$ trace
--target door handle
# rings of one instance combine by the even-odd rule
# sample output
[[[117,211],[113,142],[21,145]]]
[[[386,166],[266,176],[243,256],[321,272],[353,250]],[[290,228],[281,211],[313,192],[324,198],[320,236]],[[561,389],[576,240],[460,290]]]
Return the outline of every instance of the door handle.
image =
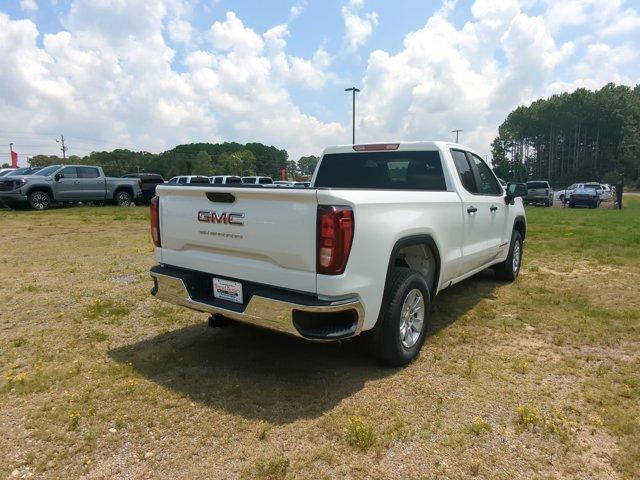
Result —
[[[467,208],[467,212],[470,214],[477,212],[477,208],[473,206],[471,206]]]
[[[497,211],[498,209],[498,207],[494,205],[493,204],[490,208],[490,211],[493,212]]]

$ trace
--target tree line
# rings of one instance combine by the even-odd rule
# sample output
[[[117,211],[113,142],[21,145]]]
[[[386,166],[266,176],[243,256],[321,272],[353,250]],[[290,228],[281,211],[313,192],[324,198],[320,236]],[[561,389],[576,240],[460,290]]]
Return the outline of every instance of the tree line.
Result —
[[[498,176],[506,180],[523,181],[534,179],[545,180],[556,186],[565,186],[572,183],[591,180],[612,183],[623,178],[625,183],[640,186],[640,84],[634,88],[611,83],[598,90],[592,91],[582,88],[570,93],[564,93],[535,101],[529,106],[521,106],[512,111],[499,128],[499,134],[492,143],[492,153],[494,170]]]
[[[303,157],[297,162],[288,159],[288,153],[283,149],[258,143],[241,144],[234,142],[226,142],[218,144],[204,143],[196,143],[179,145],[170,150],[157,154],[142,151],[138,152],[125,149],[116,149],[112,151],[93,152],[85,156],[70,156],[65,160],[55,155],[35,155],[28,160],[31,167],[39,167],[61,163],[102,166],[106,175],[113,176],[142,172],[161,174],[166,180],[177,175],[237,175],[244,176],[259,175],[279,178],[281,169],[286,167],[289,178],[295,178],[302,175],[311,175],[318,160],[315,156]]]

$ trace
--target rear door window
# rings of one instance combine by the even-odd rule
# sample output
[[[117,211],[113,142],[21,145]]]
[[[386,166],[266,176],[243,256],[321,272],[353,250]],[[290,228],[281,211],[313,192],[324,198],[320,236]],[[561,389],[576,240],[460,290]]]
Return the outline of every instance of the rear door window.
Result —
[[[315,186],[331,188],[369,189],[406,190],[441,191],[447,190],[441,159],[438,151],[395,151],[387,152],[346,153],[327,154],[323,157],[316,177]]]
[[[98,169],[90,167],[77,167],[77,170],[78,178],[83,178],[88,179],[92,178],[96,178],[100,177]]]

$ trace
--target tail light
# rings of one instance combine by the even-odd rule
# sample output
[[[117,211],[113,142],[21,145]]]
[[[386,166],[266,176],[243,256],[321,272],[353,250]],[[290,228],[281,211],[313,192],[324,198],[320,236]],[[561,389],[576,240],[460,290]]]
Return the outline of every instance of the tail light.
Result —
[[[150,221],[151,235],[153,242],[156,247],[161,247],[159,216],[159,196],[155,196],[151,199],[150,206]]]
[[[354,234],[354,216],[351,208],[344,206],[318,206],[317,221],[317,274],[338,275],[344,272],[349,256]]]

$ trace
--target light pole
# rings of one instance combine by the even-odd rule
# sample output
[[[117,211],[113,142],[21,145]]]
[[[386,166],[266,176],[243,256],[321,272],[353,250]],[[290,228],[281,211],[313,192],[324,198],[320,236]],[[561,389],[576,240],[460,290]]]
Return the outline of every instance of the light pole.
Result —
[[[356,87],[352,87],[350,88],[346,88],[345,91],[351,91],[352,93],[352,143],[355,144],[355,97],[356,93],[361,91]]]
[[[456,143],[458,143],[459,137],[459,133],[464,131],[460,129],[456,129],[451,131],[453,132],[451,133],[455,133],[456,135]]]

